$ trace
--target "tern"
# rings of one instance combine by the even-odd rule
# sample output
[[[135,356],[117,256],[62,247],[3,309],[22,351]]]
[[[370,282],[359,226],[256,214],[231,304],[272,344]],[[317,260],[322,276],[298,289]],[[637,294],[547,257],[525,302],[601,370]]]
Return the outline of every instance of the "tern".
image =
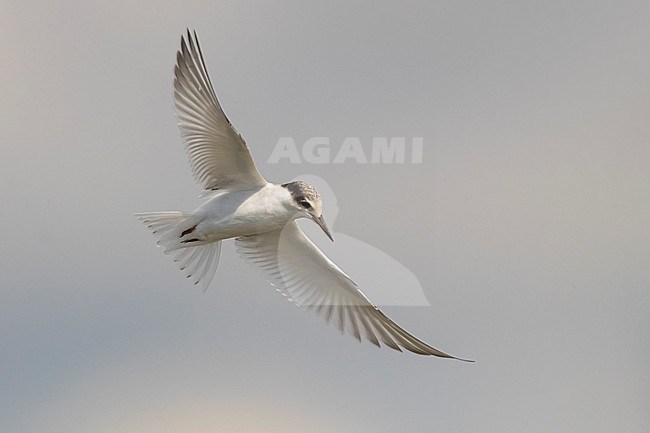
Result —
[[[273,286],[298,305],[313,311],[360,341],[367,340],[379,347],[383,344],[400,352],[404,349],[419,354],[469,361],[445,353],[425,343],[396,324],[371,303],[350,277],[328,258],[303,232],[295,222],[300,218],[308,218],[315,222],[333,242],[333,237],[323,217],[323,203],[316,189],[306,182],[299,181],[277,184],[266,181],[258,171],[245,141],[229,121],[219,103],[208,73],[196,33],[188,29],[186,38],[182,36],[174,70],[174,105],[185,148],[194,177],[201,184],[208,199],[193,212],[185,213],[176,211],[141,213],[135,215],[152,230],[165,254],[169,254],[187,277],[207,290],[216,270],[223,240],[234,238],[237,252],[241,258],[259,268]]]

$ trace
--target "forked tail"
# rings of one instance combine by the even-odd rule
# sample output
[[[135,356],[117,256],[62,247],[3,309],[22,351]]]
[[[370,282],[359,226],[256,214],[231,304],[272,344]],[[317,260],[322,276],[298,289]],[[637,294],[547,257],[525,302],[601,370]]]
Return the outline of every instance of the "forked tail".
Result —
[[[134,215],[147,226],[158,240],[157,245],[163,248],[164,253],[171,255],[173,260],[186,277],[191,279],[195,285],[201,284],[204,292],[208,288],[217,268],[221,249],[221,241],[197,245],[187,243],[186,237],[197,225],[192,219],[193,214],[174,211],[163,212],[139,213]]]

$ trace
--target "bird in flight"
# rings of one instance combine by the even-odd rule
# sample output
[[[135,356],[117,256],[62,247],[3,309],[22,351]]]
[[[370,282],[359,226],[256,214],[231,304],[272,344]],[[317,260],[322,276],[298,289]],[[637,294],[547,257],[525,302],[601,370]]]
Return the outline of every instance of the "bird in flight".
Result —
[[[391,320],[369,301],[350,277],[328,258],[303,232],[295,222],[300,218],[312,219],[332,241],[332,235],[323,217],[323,203],[317,191],[308,183],[299,181],[277,184],[266,181],[257,170],[247,145],[225,115],[219,103],[206,68],[196,31],[182,38],[174,71],[174,104],[183,141],[194,177],[203,187],[208,199],[193,212],[170,211],[135,214],[153,232],[165,253],[170,255],[187,277],[206,291],[216,271],[223,239],[235,238],[236,251],[241,258],[259,268],[274,286],[296,304],[313,311],[360,341],[367,340],[379,347],[383,344],[398,351],[404,349],[418,354],[463,360],[443,352],[421,341]]]

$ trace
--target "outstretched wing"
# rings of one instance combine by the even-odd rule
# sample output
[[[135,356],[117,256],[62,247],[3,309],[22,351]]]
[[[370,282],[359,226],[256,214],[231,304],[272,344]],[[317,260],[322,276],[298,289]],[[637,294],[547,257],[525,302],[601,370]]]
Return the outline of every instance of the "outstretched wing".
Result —
[[[460,359],[440,351],[418,339],[396,324],[371,303],[350,278],[309,240],[295,222],[291,222],[282,229],[266,233],[236,238],[236,245],[238,253],[243,259],[260,268],[274,286],[297,304],[315,312],[328,322],[333,321],[342,332],[347,331],[359,340],[365,339],[380,347],[380,342],[400,352],[402,348],[418,354]]]
[[[266,185],[266,180],[259,174],[245,141],[226,117],[218,101],[207,71],[196,33],[191,34],[188,29],[186,38],[181,37],[181,48],[177,55],[177,61],[174,71],[174,99],[176,114],[190,164],[195,178],[206,190],[229,189],[237,190]]]

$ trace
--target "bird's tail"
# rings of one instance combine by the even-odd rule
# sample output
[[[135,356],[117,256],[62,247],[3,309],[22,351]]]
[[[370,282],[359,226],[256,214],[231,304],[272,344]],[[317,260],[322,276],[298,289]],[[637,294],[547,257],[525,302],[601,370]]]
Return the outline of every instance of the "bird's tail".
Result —
[[[170,254],[177,265],[187,278],[191,278],[195,285],[201,283],[204,291],[206,291],[216,271],[221,251],[221,241],[209,243],[193,244],[188,241],[189,236],[196,226],[192,213],[184,213],[176,211],[168,211],[165,212],[138,213],[134,215],[151,230],[158,240],[157,245],[163,248],[164,254]]]
[[[168,211],[164,212],[138,213],[134,215],[147,226],[158,240],[157,244],[162,248],[166,254],[185,246],[180,242],[183,232],[191,227],[184,228],[185,225],[191,226],[190,217],[194,214],[188,213],[184,213],[176,211]]]

